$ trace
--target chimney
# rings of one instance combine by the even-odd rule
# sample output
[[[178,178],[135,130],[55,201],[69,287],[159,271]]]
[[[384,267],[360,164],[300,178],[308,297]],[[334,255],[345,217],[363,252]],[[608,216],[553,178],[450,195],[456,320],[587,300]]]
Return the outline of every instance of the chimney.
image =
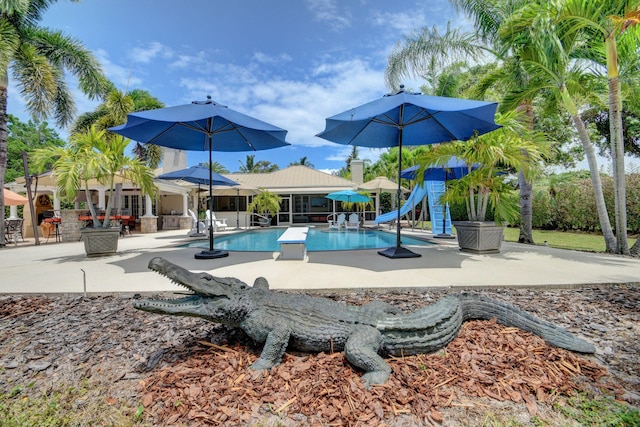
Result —
[[[162,147],[163,154],[162,159],[162,173],[167,173],[187,168],[187,160],[186,151],[182,150],[174,149],[166,147]]]
[[[351,177],[351,181],[357,184],[362,184],[364,181],[364,161],[359,159],[354,159],[350,161]]]

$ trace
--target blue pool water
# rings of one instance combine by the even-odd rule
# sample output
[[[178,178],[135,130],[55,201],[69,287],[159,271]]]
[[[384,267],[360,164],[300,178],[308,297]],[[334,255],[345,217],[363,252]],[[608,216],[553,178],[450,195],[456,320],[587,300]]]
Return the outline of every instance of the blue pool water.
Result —
[[[385,248],[396,245],[396,234],[376,230],[344,231],[329,231],[325,229],[310,228],[306,243],[307,251],[329,251]],[[234,251],[276,252],[281,250],[277,241],[286,228],[268,228],[215,237],[214,244],[215,249]],[[423,240],[402,236],[402,244],[425,246],[433,244]],[[210,243],[206,241],[191,242],[185,246],[208,248]]]

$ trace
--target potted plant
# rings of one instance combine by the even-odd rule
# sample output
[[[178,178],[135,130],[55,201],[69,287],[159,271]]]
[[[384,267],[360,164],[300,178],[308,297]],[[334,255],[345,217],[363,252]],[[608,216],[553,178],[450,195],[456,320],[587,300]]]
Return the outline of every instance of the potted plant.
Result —
[[[32,155],[34,166],[40,170],[50,166],[56,178],[59,193],[71,200],[75,199],[77,192],[82,189],[89,195],[89,183],[92,179],[109,188],[109,197],[102,222],[92,203],[87,203],[93,222],[93,227],[81,229],[87,256],[98,256],[112,254],[117,251],[117,243],[120,231],[119,227],[111,227],[111,211],[115,200],[114,193],[116,176],[135,183],[143,194],[154,195],[156,191],[154,180],[153,171],[142,162],[125,154],[126,149],[130,140],[92,126],[89,130],[72,135],[68,144],[63,147],[54,147],[35,150]]]
[[[266,219],[263,223],[259,221],[261,226],[267,226],[271,223],[270,219],[273,215],[278,213],[280,209],[281,197],[274,193],[267,191],[263,191],[263,192],[253,197],[252,201],[247,208],[247,212],[251,214],[256,213]]]
[[[418,162],[421,166],[416,176],[422,176],[428,167],[445,165],[453,156],[457,157],[468,165],[468,172],[463,178],[446,181],[446,189],[441,200],[442,205],[461,203],[466,206],[468,221],[454,222],[461,250],[476,253],[492,253],[499,252],[503,238],[503,224],[516,220],[519,216],[519,197],[513,186],[508,181],[511,172],[522,171],[529,181],[540,168],[541,161],[547,150],[547,144],[541,134],[528,132],[520,114],[515,111],[496,116],[496,122],[504,127],[490,133],[474,137],[468,141],[459,141],[437,145],[432,147],[419,157]],[[487,221],[488,212],[492,213],[493,221]]]

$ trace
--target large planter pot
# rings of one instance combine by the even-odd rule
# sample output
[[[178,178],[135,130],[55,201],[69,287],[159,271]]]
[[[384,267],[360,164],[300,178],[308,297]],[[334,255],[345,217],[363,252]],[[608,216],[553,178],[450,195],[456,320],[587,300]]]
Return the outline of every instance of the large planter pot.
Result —
[[[112,255],[117,253],[118,241],[120,233],[120,228],[86,228],[81,230],[82,238],[84,242],[85,250],[88,257],[94,257]]]
[[[455,222],[454,225],[456,229],[459,245],[462,251],[476,253],[499,253],[503,239],[504,229],[502,226],[498,226],[493,222],[464,221],[466,222]]]

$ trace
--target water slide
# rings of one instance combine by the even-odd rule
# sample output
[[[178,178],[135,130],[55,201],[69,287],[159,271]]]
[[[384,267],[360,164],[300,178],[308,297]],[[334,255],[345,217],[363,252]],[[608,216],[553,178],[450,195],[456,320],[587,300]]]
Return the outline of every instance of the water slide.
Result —
[[[412,192],[409,197],[401,207],[400,212],[401,217],[407,214],[414,206],[418,206],[427,194],[428,190],[428,186],[424,184],[422,185],[417,185]],[[396,220],[398,214],[397,209],[390,212],[377,216],[375,220],[376,224],[388,222]]]
[[[452,234],[452,228],[450,214],[448,207],[444,211],[439,201],[440,197],[445,190],[445,183],[442,181],[435,181],[429,180],[423,182],[423,186],[416,186],[413,191],[403,205],[400,210],[401,217],[405,215],[412,210],[412,208],[419,205],[424,197],[428,197],[430,217],[431,218],[432,230],[433,234]],[[394,210],[376,217],[375,222],[376,224],[393,221],[397,219],[397,210]],[[443,222],[443,213],[444,215],[444,225]]]

